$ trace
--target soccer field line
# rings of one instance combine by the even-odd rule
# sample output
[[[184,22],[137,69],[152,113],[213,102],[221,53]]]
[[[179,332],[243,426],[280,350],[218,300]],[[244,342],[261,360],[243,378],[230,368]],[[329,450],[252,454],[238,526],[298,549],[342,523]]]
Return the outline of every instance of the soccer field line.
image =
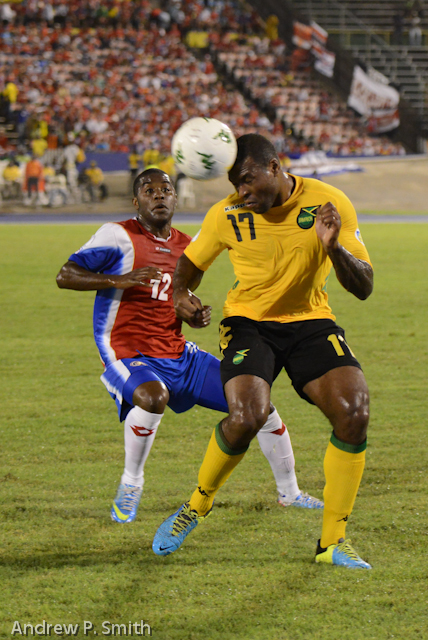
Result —
[[[36,212],[31,214],[0,214],[0,224],[24,224],[28,225],[49,224],[103,224],[107,222],[117,222],[126,220],[133,216],[129,213],[103,214],[84,214],[80,213],[52,214],[40,213]],[[423,214],[419,215],[359,214],[358,219],[360,223],[428,223],[428,215]],[[174,215],[174,224],[201,224],[205,215],[204,213],[179,213]]]

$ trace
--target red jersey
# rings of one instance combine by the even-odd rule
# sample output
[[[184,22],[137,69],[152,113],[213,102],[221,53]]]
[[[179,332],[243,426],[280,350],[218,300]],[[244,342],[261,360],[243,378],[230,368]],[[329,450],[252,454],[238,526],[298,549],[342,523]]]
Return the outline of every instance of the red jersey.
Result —
[[[178,358],[182,354],[186,341],[181,331],[181,321],[176,317],[172,300],[172,276],[178,259],[191,240],[189,236],[172,227],[168,240],[156,237],[144,229],[136,218],[124,222],[104,224],[87,243],[68,259],[93,272],[116,274],[122,275],[136,269],[148,266],[158,267],[163,270],[162,280],[152,280],[149,286],[138,286],[123,290],[113,288],[97,291],[94,308],[94,336],[102,360],[105,365],[120,359],[133,357],[139,354],[159,358]]]

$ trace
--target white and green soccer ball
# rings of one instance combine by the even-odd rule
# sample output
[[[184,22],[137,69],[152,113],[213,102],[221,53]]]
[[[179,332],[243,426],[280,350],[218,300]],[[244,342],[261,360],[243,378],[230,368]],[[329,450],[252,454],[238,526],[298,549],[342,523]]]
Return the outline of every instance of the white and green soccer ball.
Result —
[[[171,145],[171,151],[178,170],[191,178],[198,180],[210,180],[225,175],[235,162],[237,151],[237,145],[235,137],[229,126],[214,118],[196,117],[184,123],[174,134]]]

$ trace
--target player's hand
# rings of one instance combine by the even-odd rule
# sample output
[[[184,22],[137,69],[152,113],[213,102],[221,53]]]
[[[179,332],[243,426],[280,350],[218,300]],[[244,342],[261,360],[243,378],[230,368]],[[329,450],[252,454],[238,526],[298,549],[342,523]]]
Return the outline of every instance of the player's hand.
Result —
[[[202,310],[196,310],[192,319],[188,321],[189,326],[193,328],[203,328],[209,325],[211,321],[211,316],[212,306],[203,306]]]
[[[153,285],[153,280],[158,280],[159,282],[162,278],[163,271],[158,268],[149,266],[137,269],[118,277],[117,281],[116,288],[121,289],[127,289],[136,286],[145,286],[149,287]]]
[[[202,312],[204,308],[199,298],[191,291],[187,289],[185,290],[174,291],[173,296],[174,306],[175,312],[177,317],[193,326],[191,323],[195,321],[195,316],[198,311]]]
[[[338,239],[341,226],[341,218],[335,206],[330,201],[318,208],[316,218],[316,231],[317,235],[321,241],[326,252],[336,248],[338,244]]]

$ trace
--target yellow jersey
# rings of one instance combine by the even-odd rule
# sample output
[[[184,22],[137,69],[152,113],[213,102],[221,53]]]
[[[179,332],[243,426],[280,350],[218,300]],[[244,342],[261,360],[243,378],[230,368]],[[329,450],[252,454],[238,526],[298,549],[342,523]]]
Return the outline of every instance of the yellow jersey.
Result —
[[[144,168],[146,169],[151,166],[156,166],[159,161],[160,154],[159,150],[155,149],[146,149],[143,154],[143,160]]]
[[[104,175],[102,171],[99,167],[96,167],[92,168],[86,168],[85,173],[89,178],[92,185],[97,186],[103,183],[104,179]]]
[[[21,170],[18,166],[14,165],[15,166],[6,166],[3,172],[3,177],[6,181],[10,182],[17,181],[21,178]]]
[[[223,309],[224,317],[241,316],[258,321],[274,321],[284,323],[305,320],[327,318],[335,319],[328,302],[326,286],[332,263],[316,233],[315,227],[316,209],[330,201],[335,205],[341,217],[340,244],[358,259],[371,263],[360,233],[355,209],[343,191],[317,180],[293,176],[295,183],[295,188],[289,199],[281,206],[274,207],[264,214],[255,214],[247,208],[236,192],[214,205],[207,213],[200,231],[185,250],[186,256],[200,269],[205,271],[222,251],[227,249],[234,268],[236,280],[229,292]]]
[[[46,150],[48,145],[46,140],[42,138],[35,138],[31,143],[32,150],[34,154],[38,157],[42,157],[44,154]]]
[[[140,159],[140,155],[135,153],[131,153],[128,157],[129,169],[131,170],[135,170],[139,168]]]
[[[9,81],[3,91],[3,95],[8,99],[10,103],[16,103],[19,91],[15,83]]]
[[[174,178],[176,174],[175,165],[175,161],[172,155],[171,155],[164,157],[158,164],[159,169],[160,169],[166,173],[171,177]]]

